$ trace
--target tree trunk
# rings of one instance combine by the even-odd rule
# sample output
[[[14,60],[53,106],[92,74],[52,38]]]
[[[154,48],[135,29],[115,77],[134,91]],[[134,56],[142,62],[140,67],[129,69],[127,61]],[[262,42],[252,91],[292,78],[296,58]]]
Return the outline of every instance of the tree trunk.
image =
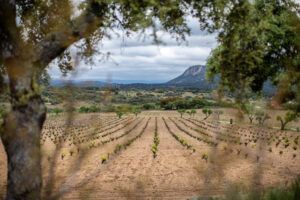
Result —
[[[253,118],[249,118],[250,122],[251,125],[253,122]]]
[[[283,123],[282,121],[281,126],[281,130],[285,130],[285,127],[287,123]]]
[[[285,124],[281,118],[278,120],[280,120],[281,126],[281,130],[284,130],[285,126]]]
[[[2,137],[8,159],[8,169],[7,192],[7,200],[17,200],[25,199],[36,200],[41,198],[42,179],[41,168],[40,134],[46,115],[46,110],[38,90],[38,79],[35,78],[35,74],[33,68],[28,63],[20,61],[14,61],[8,64],[8,72],[10,81],[11,111],[6,118],[4,124],[4,132],[1,137]]]

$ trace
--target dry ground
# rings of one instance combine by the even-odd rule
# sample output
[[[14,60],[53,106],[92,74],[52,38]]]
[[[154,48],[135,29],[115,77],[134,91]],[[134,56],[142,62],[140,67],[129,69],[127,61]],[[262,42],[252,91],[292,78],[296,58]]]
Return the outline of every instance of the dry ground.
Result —
[[[203,115],[197,114],[193,119],[186,116],[182,120],[176,111],[154,111],[144,112],[136,118],[130,115],[118,120],[114,114],[82,114],[75,116],[75,120],[67,127],[63,117],[52,117],[47,120],[44,128],[42,137],[43,159],[42,165],[44,182],[43,197],[56,196],[60,199],[185,199],[205,195],[219,196],[225,193],[231,185],[235,184],[258,188],[272,186],[290,181],[300,172],[300,166],[299,143],[296,150],[293,149],[294,140],[300,133],[267,129],[265,128],[250,127],[244,123],[237,125],[230,125],[225,122],[232,118],[236,121],[234,109],[221,109],[226,112],[221,117],[223,123],[215,123],[213,115],[210,120],[202,121]],[[0,198],[4,196],[6,179],[6,158],[2,144],[0,144]],[[159,141],[157,157],[153,157],[152,148],[156,121]],[[192,147],[188,147],[173,137],[167,128],[174,134]],[[106,156],[110,152],[108,160],[102,165],[101,157]],[[119,152],[113,153],[118,143],[122,147]],[[287,137],[291,144],[285,148],[284,141]],[[272,118],[267,125],[278,125]],[[208,157],[207,162],[203,157],[202,153],[206,153]],[[136,139],[127,146],[125,144],[132,139]],[[277,140],[281,140],[280,144],[276,147]],[[61,158],[62,153],[66,153],[65,158]],[[70,156],[70,150],[75,152]],[[295,122],[292,126],[298,126]],[[279,113],[272,113],[273,116]],[[191,149],[195,147],[195,152]]]

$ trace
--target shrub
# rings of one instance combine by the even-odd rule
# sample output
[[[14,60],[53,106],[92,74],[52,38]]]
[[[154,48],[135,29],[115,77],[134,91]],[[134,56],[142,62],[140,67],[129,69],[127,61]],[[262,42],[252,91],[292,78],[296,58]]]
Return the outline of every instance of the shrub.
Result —
[[[287,142],[285,144],[285,148],[287,148],[290,144],[291,143]]]
[[[101,108],[100,107],[92,106],[88,107],[84,106],[81,106],[78,111],[80,113],[94,113],[102,111],[101,110]]]
[[[183,144],[186,146],[188,146],[188,142],[186,141],[185,140]]]
[[[145,110],[152,110],[156,108],[155,104],[153,103],[147,103],[143,104],[142,108]]]
[[[284,152],[282,150],[278,153],[281,155],[283,155]]]
[[[66,153],[62,153],[61,156],[62,161],[66,155]]]
[[[256,143],[258,139],[255,137],[253,140],[254,143]]]
[[[56,107],[57,108],[49,109],[50,114],[51,113],[55,113],[57,116],[59,113],[63,113],[64,111],[64,109]]]
[[[169,97],[160,100],[160,104],[161,108],[168,110],[175,109],[194,109],[201,108],[205,106],[211,106],[214,104],[199,97],[194,97],[194,98],[190,100],[188,99],[186,100],[179,97]]]
[[[95,141],[91,141],[93,142],[90,142],[88,146],[91,148],[95,146]]]
[[[184,109],[179,109],[178,112],[178,114],[179,112],[182,119],[183,114],[187,111]]]
[[[202,159],[206,160],[207,163],[208,155],[206,153],[202,153],[201,155]]]
[[[297,157],[296,156],[296,154],[293,154],[293,158]]]
[[[118,144],[115,146],[114,153],[116,153],[121,150],[121,146],[122,145]]]
[[[100,112],[101,110],[101,108],[99,107],[93,106],[91,106],[88,108],[89,112],[95,113],[96,112]]]
[[[294,151],[295,150],[297,150],[297,145],[295,143],[293,146]]]
[[[276,119],[279,121],[280,121],[281,125],[281,130],[284,130],[286,126],[286,125],[292,121],[296,121],[297,120],[297,116],[298,116],[296,112],[294,112],[288,111],[285,115],[284,117],[279,116],[278,115]]]
[[[196,113],[197,113],[195,109],[192,109],[190,112],[192,115],[194,117]]]
[[[152,149],[154,159],[157,155],[157,150],[153,148]]]
[[[101,157],[102,163],[102,164],[106,162],[107,160],[107,158],[108,157],[105,156]]]
[[[157,150],[157,146],[155,144],[152,146],[152,150],[153,149]]]
[[[202,110],[203,114],[205,114],[205,116],[204,120],[205,120],[212,114],[212,110],[210,109],[205,108],[203,109]]]
[[[159,143],[158,133],[157,129],[158,131],[157,124],[157,118],[155,118],[155,127],[154,136],[153,141],[154,139],[154,145],[152,147],[153,157],[155,158],[157,155],[157,147]]]
[[[116,115],[117,113],[118,118],[122,118],[122,117],[124,113],[121,111],[116,111]]]
[[[137,115],[141,113],[141,109],[137,107],[133,108],[131,112],[137,117]]]

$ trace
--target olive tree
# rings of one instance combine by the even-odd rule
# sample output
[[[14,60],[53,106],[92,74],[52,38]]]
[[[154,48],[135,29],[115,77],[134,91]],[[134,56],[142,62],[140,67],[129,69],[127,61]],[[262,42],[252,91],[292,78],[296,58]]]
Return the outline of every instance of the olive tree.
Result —
[[[244,109],[246,114],[247,114],[249,120],[251,124],[252,124],[255,117],[256,111],[255,106],[251,104],[247,104],[245,105],[245,109]]]
[[[182,118],[184,113],[187,111],[184,109],[179,109],[177,110],[181,117]]]
[[[256,111],[255,115],[255,119],[259,122],[257,123],[262,126],[263,124],[264,126],[265,121],[272,118],[271,117],[268,113],[267,113],[262,110],[257,110],[259,111]]]
[[[295,111],[300,113],[300,77],[299,64],[300,48],[299,44],[300,38],[300,26],[299,3],[291,0],[286,1],[276,0],[261,0],[249,1],[245,0],[232,2],[228,9],[227,15],[221,15],[217,19],[220,30],[217,35],[219,44],[217,48],[212,51],[210,56],[207,61],[207,77],[212,81],[217,74],[219,78],[219,84],[222,89],[227,90],[233,94],[236,100],[238,107],[244,110],[244,106],[249,102],[249,98],[252,92],[260,96],[265,82],[269,80],[277,89],[274,99],[279,104],[292,100],[296,105]],[[252,114],[251,117],[250,121],[254,120]]]
[[[53,108],[52,112],[56,114],[57,116],[59,113],[63,113],[65,111],[61,108],[55,107],[57,108]]]
[[[137,118],[137,115],[141,113],[141,109],[137,108],[133,108],[132,112]]]
[[[192,109],[190,112],[192,114],[193,118],[197,112],[195,109]]]
[[[191,111],[190,111],[186,111],[186,112],[190,117],[191,119],[192,113]]]
[[[220,120],[220,115],[224,114],[224,111],[220,110],[216,110],[214,113],[217,115],[217,119]]]
[[[212,114],[212,110],[207,108],[203,108],[202,111],[203,114],[205,114],[205,116],[204,120],[208,119],[211,114]]]
[[[278,115],[276,119],[279,121],[280,121],[281,125],[281,130],[284,130],[287,124],[293,121],[296,121],[298,116],[297,117],[297,113],[289,111],[284,115],[286,116],[282,117]]]
[[[125,112],[123,112],[119,110],[117,110],[116,113],[119,119],[121,119],[124,113]]]

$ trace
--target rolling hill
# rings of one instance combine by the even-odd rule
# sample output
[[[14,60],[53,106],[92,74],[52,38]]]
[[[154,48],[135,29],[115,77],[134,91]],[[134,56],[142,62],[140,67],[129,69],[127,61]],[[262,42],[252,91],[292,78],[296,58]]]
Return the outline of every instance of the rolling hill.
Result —
[[[116,87],[122,89],[132,89],[130,88],[139,89],[157,89],[180,88],[196,88],[204,90],[212,90],[217,88],[218,77],[214,83],[208,82],[205,77],[206,69],[207,69],[205,65],[195,65],[191,66],[187,69],[180,75],[171,80],[164,83],[134,83],[128,84],[112,83],[108,86],[112,87]],[[108,85],[105,82],[101,81],[85,81],[75,80],[71,82],[77,87],[104,87]],[[275,93],[275,87],[271,86],[270,81],[267,81],[264,86],[263,93]],[[54,79],[50,81],[52,86],[63,86],[68,82],[61,80]]]

